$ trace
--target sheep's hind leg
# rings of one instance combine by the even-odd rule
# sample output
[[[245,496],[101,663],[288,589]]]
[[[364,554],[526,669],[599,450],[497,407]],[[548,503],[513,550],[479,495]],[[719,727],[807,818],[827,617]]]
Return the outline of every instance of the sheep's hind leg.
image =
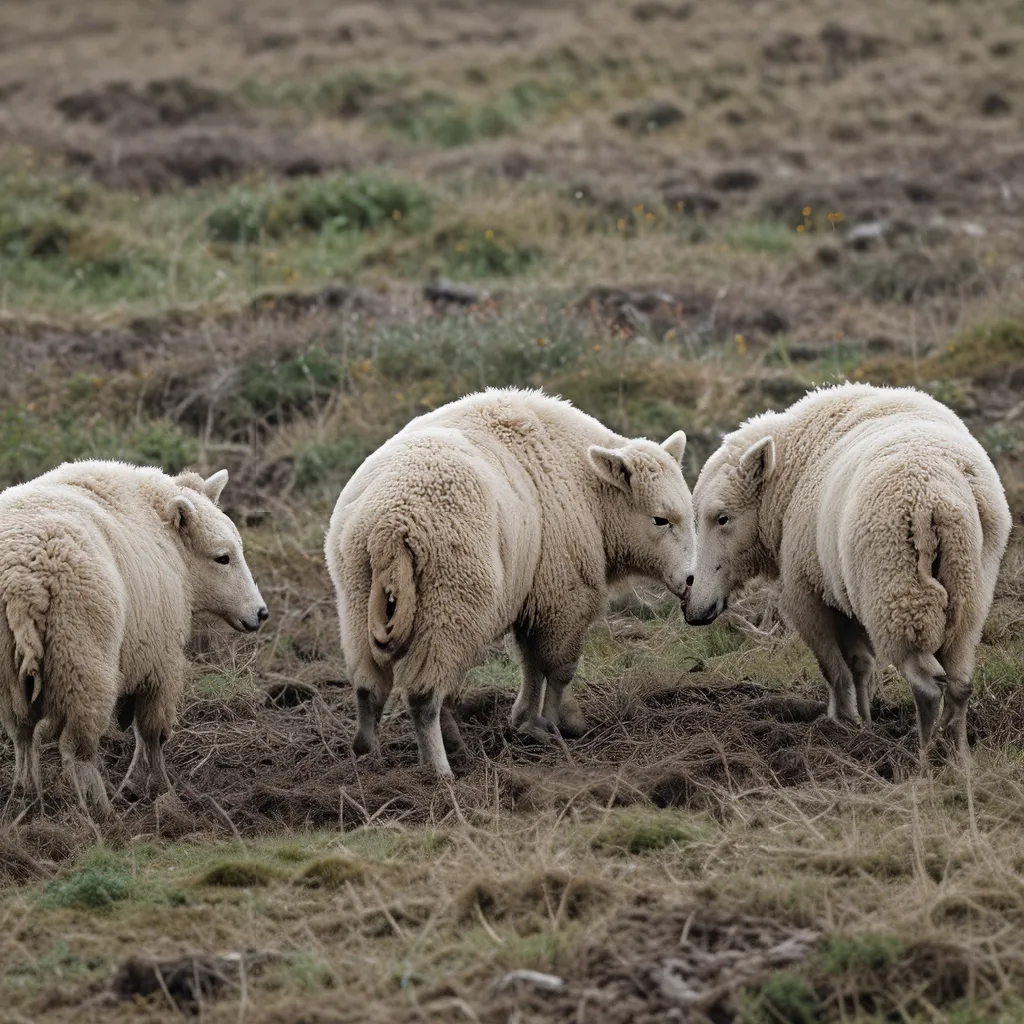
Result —
[[[928,752],[933,736],[946,676],[942,667],[934,656],[919,652],[905,658],[899,667],[911,686],[917,711],[917,720],[922,763],[926,763]]]
[[[837,613],[823,602],[809,587],[783,588],[781,604],[784,615],[810,648],[830,689],[828,718],[858,726],[861,721],[857,706],[857,695],[852,674],[845,660],[837,638],[838,628]]]
[[[869,635],[863,625],[854,619],[836,612],[837,631],[836,636],[844,659],[852,675],[858,711],[864,723],[870,726],[875,662],[875,656]]]
[[[103,780],[96,763],[98,752],[98,738],[71,733],[66,728],[59,741],[59,747],[66,775],[71,782],[80,806],[86,815],[90,816],[90,803],[101,818],[109,817],[112,813],[112,808]]]
[[[943,734],[952,738],[963,765],[969,764],[970,752],[967,740],[966,723],[967,705],[973,689],[973,677],[976,645],[980,637],[968,636],[963,638],[956,638],[937,654],[937,659],[945,671],[947,678],[940,729]]]
[[[519,691],[510,716],[511,725],[521,734],[543,742],[549,741],[558,735],[557,726],[541,714],[541,708],[544,691],[544,673],[531,654],[520,644],[522,659],[522,677]]]
[[[419,751],[420,763],[431,768],[442,778],[452,777],[452,773],[445,749],[440,719],[442,704],[442,700],[436,690],[425,694],[407,695],[407,702],[414,725]]]
[[[357,756],[371,753],[377,747],[379,722],[392,688],[392,675],[373,664],[366,664],[353,672],[353,683],[355,691],[357,715],[357,727],[351,746],[353,753]]]
[[[544,705],[544,717],[555,725],[563,737],[576,738],[583,735],[589,727],[575,697],[568,689],[575,676],[578,662],[574,659],[548,672]]]
[[[465,747],[458,724],[449,705],[449,701],[445,700],[442,705],[440,712],[440,725],[444,746],[449,756],[453,756],[461,752]]]

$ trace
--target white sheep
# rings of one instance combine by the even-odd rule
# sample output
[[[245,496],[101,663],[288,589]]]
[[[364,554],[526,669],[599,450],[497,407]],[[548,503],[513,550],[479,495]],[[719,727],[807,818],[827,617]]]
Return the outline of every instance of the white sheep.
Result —
[[[579,735],[587,727],[574,698],[565,691],[574,674],[588,628],[601,611],[609,583],[635,574],[653,578],[682,598],[693,550],[692,506],[681,468],[686,435],[674,433],[663,445],[621,437],[566,402],[535,391],[497,389],[469,396],[414,420],[362,464],[340,495],[325,539],[326,561],[336,590],[342,646],[357,698],[358,726],[352,749],[359,755],[374,747],[378,720],[393,684],[405,693],[416,729],[421,761],[441,775],[451,775],[446,750],[460,746],[457,727],[443,704],[490,641],[512,630],[522,660],[522,683],[512,714],[513,725],[532,736]]]
[[[43,736],[56,737],[67,774],[83,807],[109,813],[110,804],[97,764],[98,744],[116,708],[123,728],[133,721],[137,744],[125,784],[144,753],[151,782],[170,789],[162,749],[173,727],[186,667],[184,651],[193,611],[218,615],[240,631],[256,631],[268,613],[243,556],[241,539],[232,521],[215,506],[229,475],[223,469],[206,480],[191,471],[172,478],[159,470],[110,461],[85,461],[65,464],[33,480],[0,492],[0,687],[0,716],[15,747],[15,784],[27,789],[30,778],[41,801],[43,796],[38,751]]]
[[[844,720],[869,722],[875,657],[898,667],[913,688],[922,753],[929,747],[944,690],[942,730],[952,735],[962,756],[967,758],[966,705],[971,692],[975,654],[1012,524],[1002,484],[985,451],[955,414],[928,395],[909,388],[891,389],[859,384],[845,384],[812,392],[784,412],[759,415],[728,435],[703,468],[693,493],[698,541],[695,580],[684,606],[690,624],[710,623],[723,609],[731,591],[757,574],[781,577],[781,613],[811,648],[830,687],[829,716]]]

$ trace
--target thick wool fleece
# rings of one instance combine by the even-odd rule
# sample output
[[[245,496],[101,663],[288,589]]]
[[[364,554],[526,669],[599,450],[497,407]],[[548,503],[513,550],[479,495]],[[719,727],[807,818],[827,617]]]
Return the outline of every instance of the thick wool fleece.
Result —
[[[1011,530],[1011,518],[1000,479],[984,450],[953,412],[919,391],[847,384],[812,392],[785,412],[759,415],[731,433],[703,469],[694,492],[700,534],[715,551],[715,521],[724,500],[736,520],[746,506],[756,509],[756,530],[743,552],[726,551],[734,585],[761,570],[781,575],[783,612],[815,653],[833,690],[829,713],[845,718],[869,717],[870,683],[875,656],[900,668],[911,682],[917,700],[922,744],[930,739],[942,685],[947,689],[943,726],[955,725],[958,742],[965,744],[964,710],[971,688],[975,649],[991,604],[999,566]],[[709,572],[699,549],[697,581],[691,599],[699,604]]]
[[[337,595],[343,650],[357,694],[360,720],[354,748],[363,753],[375,742],[376,721],[394,683],[406,694],[418,728],[421,756],[444,775],[450,770],[438,734],[425,735],[443,697],[453,691],[490,641],[513,629],[523,662],[523,685],[513,714],[516,725],[546,729],[549,721],[569,734],[585,728],[574,701],[564,691],[574,672],[587,628],[599,614],[609,582],[631,575],[651,576],[682,595],[692,552],[692,508],[680,466],[685,437],[676,434],[663,445],[620,437],[566,402],[534,392],[507,389],[475,394],[417,419],[366,460],[341,493],[327,533],[325,552]],[[459,744],[455,725],[446,713],[441,724],[450,747]],[[546,678],[545,718],[538,718]],[[672,523],[653,526],[655,515]]]
[[[185,672],[184,650],[193,609],[222,615],[239,628],[256,628],[266,612],[241,553],[241,541],[232,523],[214,504],[228,476],[223,471],[206,481],[192,472],[173,479],[160,471],[114,462],[68,463],[28,483],[7,489],[0,496],[0,714],[16,750],[16,782],[27,787],[30,776],[42,798],[38,756],[43,733],[56,738],[72,782],[83,799],[82,782],[97,810],[109,811],[109,802],[95,763],[100,739],[120,698],[123,725],[134,720],[137,742],[133,770],[143,747],[151,773],[166,786],[161,747],[171,733]]]

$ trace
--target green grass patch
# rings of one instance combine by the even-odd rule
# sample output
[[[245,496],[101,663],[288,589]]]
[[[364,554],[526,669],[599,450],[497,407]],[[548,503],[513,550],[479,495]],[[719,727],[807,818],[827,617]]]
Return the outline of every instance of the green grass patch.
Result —
[[[158,420],[121,427],[105,418],[103,414],[89,411],[88,403],[70,401],[68,406],[54,413],[45,412],[31,405],[0,408],[0,484],[7,486],[28,480],[67,461],[89,458],[118,459],[137,464],[157,466],[172,474],[179,472],[195,460],[198,448],[195,440],[174,423]]]
[[[796,242],[796,235],[792,228],[780,223],[768,221],[762,222],[757,221],[737,225],[726,234],[726,242],[733,247],[757,253],[772,255],[784,255],[792,250]]]
[[[684,846],[700,842],[707,838],[707,826],[705,822],[679,812],[642,807],[623,809],[610,814],[591,839],[591,847],[600,852],[621,856],[628,856],[657,851],[672,846]]]
[[[339,889],[350,883],[362,882],[366,873],[365,866],[356,861],[339,855],[331,855],[317,859],[304,868],[296,880],[298,884],[311,888]]]
[[[431,208],[426,193],[412,183],[375,175],[311,178],[283,187],[273,184],[256,187],[235,187],[210,210],[205,220],[208,236],[215,242],[255,244],[266,238],[278,239],[291,232],[299,231],[340,234],[366,232],[388,225],[414,229],[429,224]]]
[[[254,415],[263,417],[307,410],[317,403],[327,398],[344,377],[344,367],[339,360],[314,347],[300,354],[277,361],[250,360],[242,369],[240,395]]]
[[[377,446],[363,438],[354,436],[345,436],[332,441],[306,443],[296,449],[294,457],[294,477],[296,487],[303,491],[328,487],[332,494],[342,487],[368,455],[372,453]]]
[[[795,972],[781,971],[770,975],[748,1001],[741,1019],[751,1024],[818,1024],[822,1009],[820,999],[811,985],[805,978]]]
[[[233,888],[245,888],[264,887],[282,876],[280,871],[266,864],[249,860],[226,860],[211,866],[201,878],[201,884],[209,886]]]
[[[829,936],[822,944],[817,954],[823,970],[830,975],[840,975],[857,972],[882,970],[898,961],[905,947],[901,941],[892,936],[870,934],[856,937],[840,936]]]

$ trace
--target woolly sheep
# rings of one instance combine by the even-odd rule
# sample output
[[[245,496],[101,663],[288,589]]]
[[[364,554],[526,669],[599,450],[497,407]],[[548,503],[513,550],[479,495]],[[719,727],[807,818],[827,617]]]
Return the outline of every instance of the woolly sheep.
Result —
[[[172,729],[185,674],[184,648],[193,611],[218,615],[239,631],[256,631],[269,614],[243,557],[241,539],[232,521],[215,506],[229,476],[224,469],[205,479],[190,471],[173,478],[156,469],[104,461],[69,463],[0,494],[0,681],[0,715],[16,750],[15,784],[27,789],[30,777],[42,800],[39,748],[43,736],[56,737],[67,774],[84,809],[87,795],[100,813],[110,813],[110,803],[96,763],[99,741],[116,708],[122,729],[133,723],[137,744],[124,787],[144,753],[150,781],[170,789],[162,749]]]
[[[875,657],[898,667],[913,688],[922,755],[932,739],[941,696],[945,693],[941,730],[951,735],[966,760],[966,704],[971,692],[975,652],[991,603],[999,567],[1012,524],[1001,481],[985,452],[954,413],[929,396],[914,390],[846,384],[812,392],[784,412],[758,415],[727,436],[703,468],[694,491],[698,544],[694,583],[684,608],[690,624],[708,624],[724,609],[731,590],[757,574],[781,577],[781,613],[811,648],[830,687],[829,716],[840,720],[869,722]]]
[[[326,537],[326,561],[336,590],[342,647],[357,697],[358,724],[352,750],[359,755],[373,749],[380,715],[394,683],[405,693],[416,731],[421,761],[443,776],[451,774],[446,752],[462,745],[456,724],[443,703],[489,642],[512,630],[522,661],[522,682],[512,713],[512,725],[533,736],[578,735],[587,728],[576,701],[566,690],[573,677],[588,627],[600,613],[609,583],[635,574],[653,578],[682,598],[693,550],[692,504],[681,470],[686,435],[674,433],[663,445],[621,437],[566,402],[534,391],[492,389],[462,399],[414,420],[365,461],[340,494]]]

